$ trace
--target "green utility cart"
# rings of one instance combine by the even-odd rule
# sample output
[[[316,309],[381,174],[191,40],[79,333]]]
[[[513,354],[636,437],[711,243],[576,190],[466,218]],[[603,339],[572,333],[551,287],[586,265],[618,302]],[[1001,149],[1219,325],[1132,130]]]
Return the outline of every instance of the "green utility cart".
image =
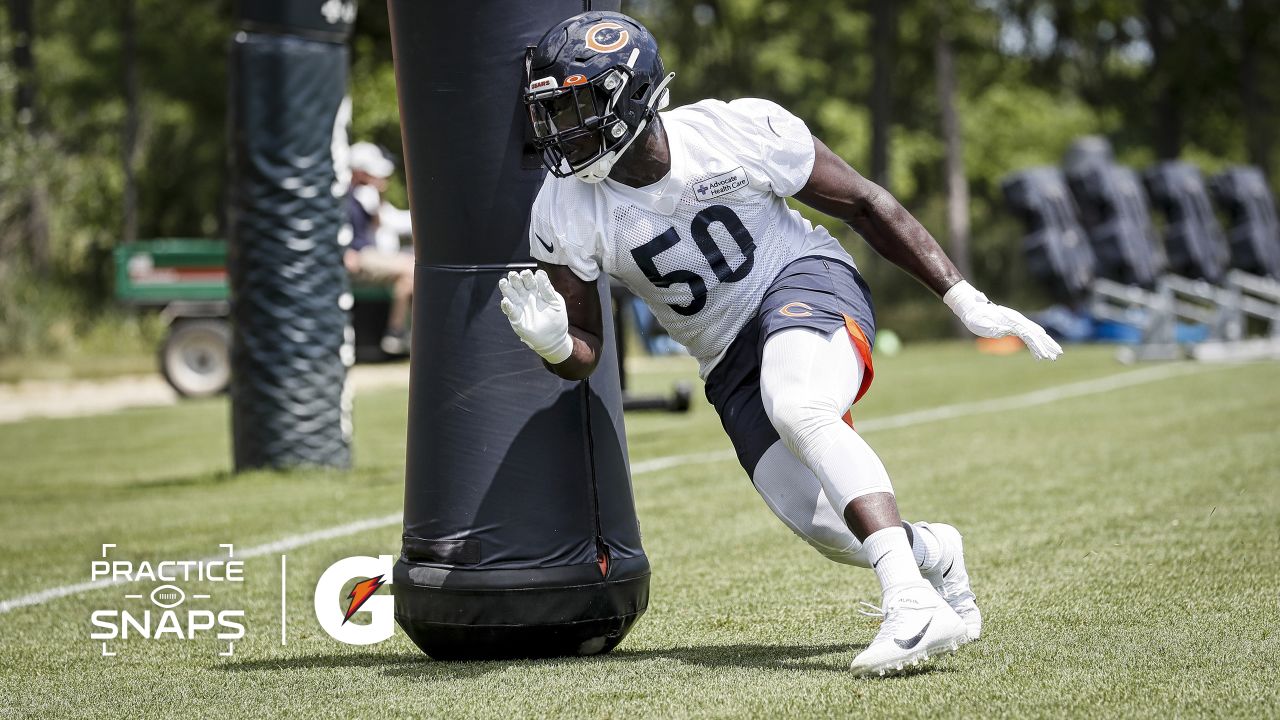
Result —
[[[159,353],[160,370],[167,382],[183,397],[204,397],[224,392],[230,381],[230,350],[229,297],[227,274],[227,244],[222,239],[162,238],[120,245],[114,250],[116,298],[123,303],[140,309],[158,311],[168,326],[168,331]],[[386,358],[377,345],[383,331],[391,295],[387,287],[354,285],[352,315],[356,332],[355,357],[358,361],[374,361]]]

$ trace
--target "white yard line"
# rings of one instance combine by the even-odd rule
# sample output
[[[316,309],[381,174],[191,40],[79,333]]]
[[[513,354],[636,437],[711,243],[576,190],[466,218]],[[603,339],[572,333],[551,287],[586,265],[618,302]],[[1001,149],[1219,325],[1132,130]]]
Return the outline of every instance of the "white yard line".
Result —
[[[1139,369],[1095,379],[1060,385],[1005,398],[947,405],[856,422],[860,433],[907,427],[937,421],[1044,405],[1065,399],[1080,397],[1201,372],[1222,367],[1209,365],[1171,364]],[[402,513],[398,512],[310,532],[287,536],[277,540],[237,551],[236,558],[249,558],[281,553],[318,542],[400,524],[403,519]],[[42,604],[56,599],[122,583],[114,578],[55,587],[0,602],[0,615],[23,607]],[[646,474],[684,465],[726,461],[736,457],[730,450],[659,457],[630,464],[632,475]]]
[[[1200,364],[1180,363],[1153,366],[1111,375],[1106,377],[1054,386],[1018,395],[980,401],[947,405],[880,418],[873,418],[855,422],[859,432],[895,429],[929,422],[1044,405],[1065,399],[1092,395],[1180,376],[1202,372],[1220,367]]]
[[[322,541],[346,536],[369,530],[382,528],[401,523],[403,519],[402,512],[358,521],[307,533],[292,535],[267,543],[242,549],[235,552],[235,559],[243,559],[275,554]],[[0,615],[21,607],[41,604],[56,599],[126,582],[113,577],[50,588],[42,591],[0,602]],[[225,559],[224,555],[206,557],[205,561]]]

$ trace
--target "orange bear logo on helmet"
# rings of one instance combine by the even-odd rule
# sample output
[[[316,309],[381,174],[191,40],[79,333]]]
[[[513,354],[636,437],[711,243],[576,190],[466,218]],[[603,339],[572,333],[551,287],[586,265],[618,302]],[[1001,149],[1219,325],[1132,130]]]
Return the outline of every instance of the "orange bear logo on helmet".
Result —
[[[610,52],[625,46],[629,40],[629,32],[625,27],[618,23],[610,21],[606,21],[595,24],[586,31],[586,45],[590,48],[599,52]]]

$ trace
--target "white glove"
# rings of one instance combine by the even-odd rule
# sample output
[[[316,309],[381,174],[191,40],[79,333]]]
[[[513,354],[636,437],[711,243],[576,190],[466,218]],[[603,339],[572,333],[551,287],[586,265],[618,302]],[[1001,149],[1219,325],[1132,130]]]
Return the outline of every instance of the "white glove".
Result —
[[[948,290],[943,299],[946,304],[961,320],[970,331],[981,337],[996,338],[1016,334],[1029,349],[1035,358],[1054,360],[1062,353],[1061,347],[1036,323],[1028,319],[1018,311],[991,303],[985,296],[966,281],[961,281]]]
[[[565,361],[572,354],[573,342],[568,332],[568,315],[564,299],[552,286],[549,278],[543,270],[535,272],[525,270],[520,273],[509,272],[506,278],[500,280],[498,285],[503,298],[500,304],[513,329],[523,342],[552,365]]]

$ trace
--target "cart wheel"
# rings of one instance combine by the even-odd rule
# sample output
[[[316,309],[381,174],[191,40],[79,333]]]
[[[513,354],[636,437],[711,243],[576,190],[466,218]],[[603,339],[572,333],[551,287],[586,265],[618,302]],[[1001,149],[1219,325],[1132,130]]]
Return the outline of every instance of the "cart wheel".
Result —
[[[182,397],[206,397],[222,393],[227,389],[231,377],[230,358],[231,330],[228,322],[220,319],[201,319],[197,320],[179,320],[172,325],[160,353],[161,370],[165,379]]]

